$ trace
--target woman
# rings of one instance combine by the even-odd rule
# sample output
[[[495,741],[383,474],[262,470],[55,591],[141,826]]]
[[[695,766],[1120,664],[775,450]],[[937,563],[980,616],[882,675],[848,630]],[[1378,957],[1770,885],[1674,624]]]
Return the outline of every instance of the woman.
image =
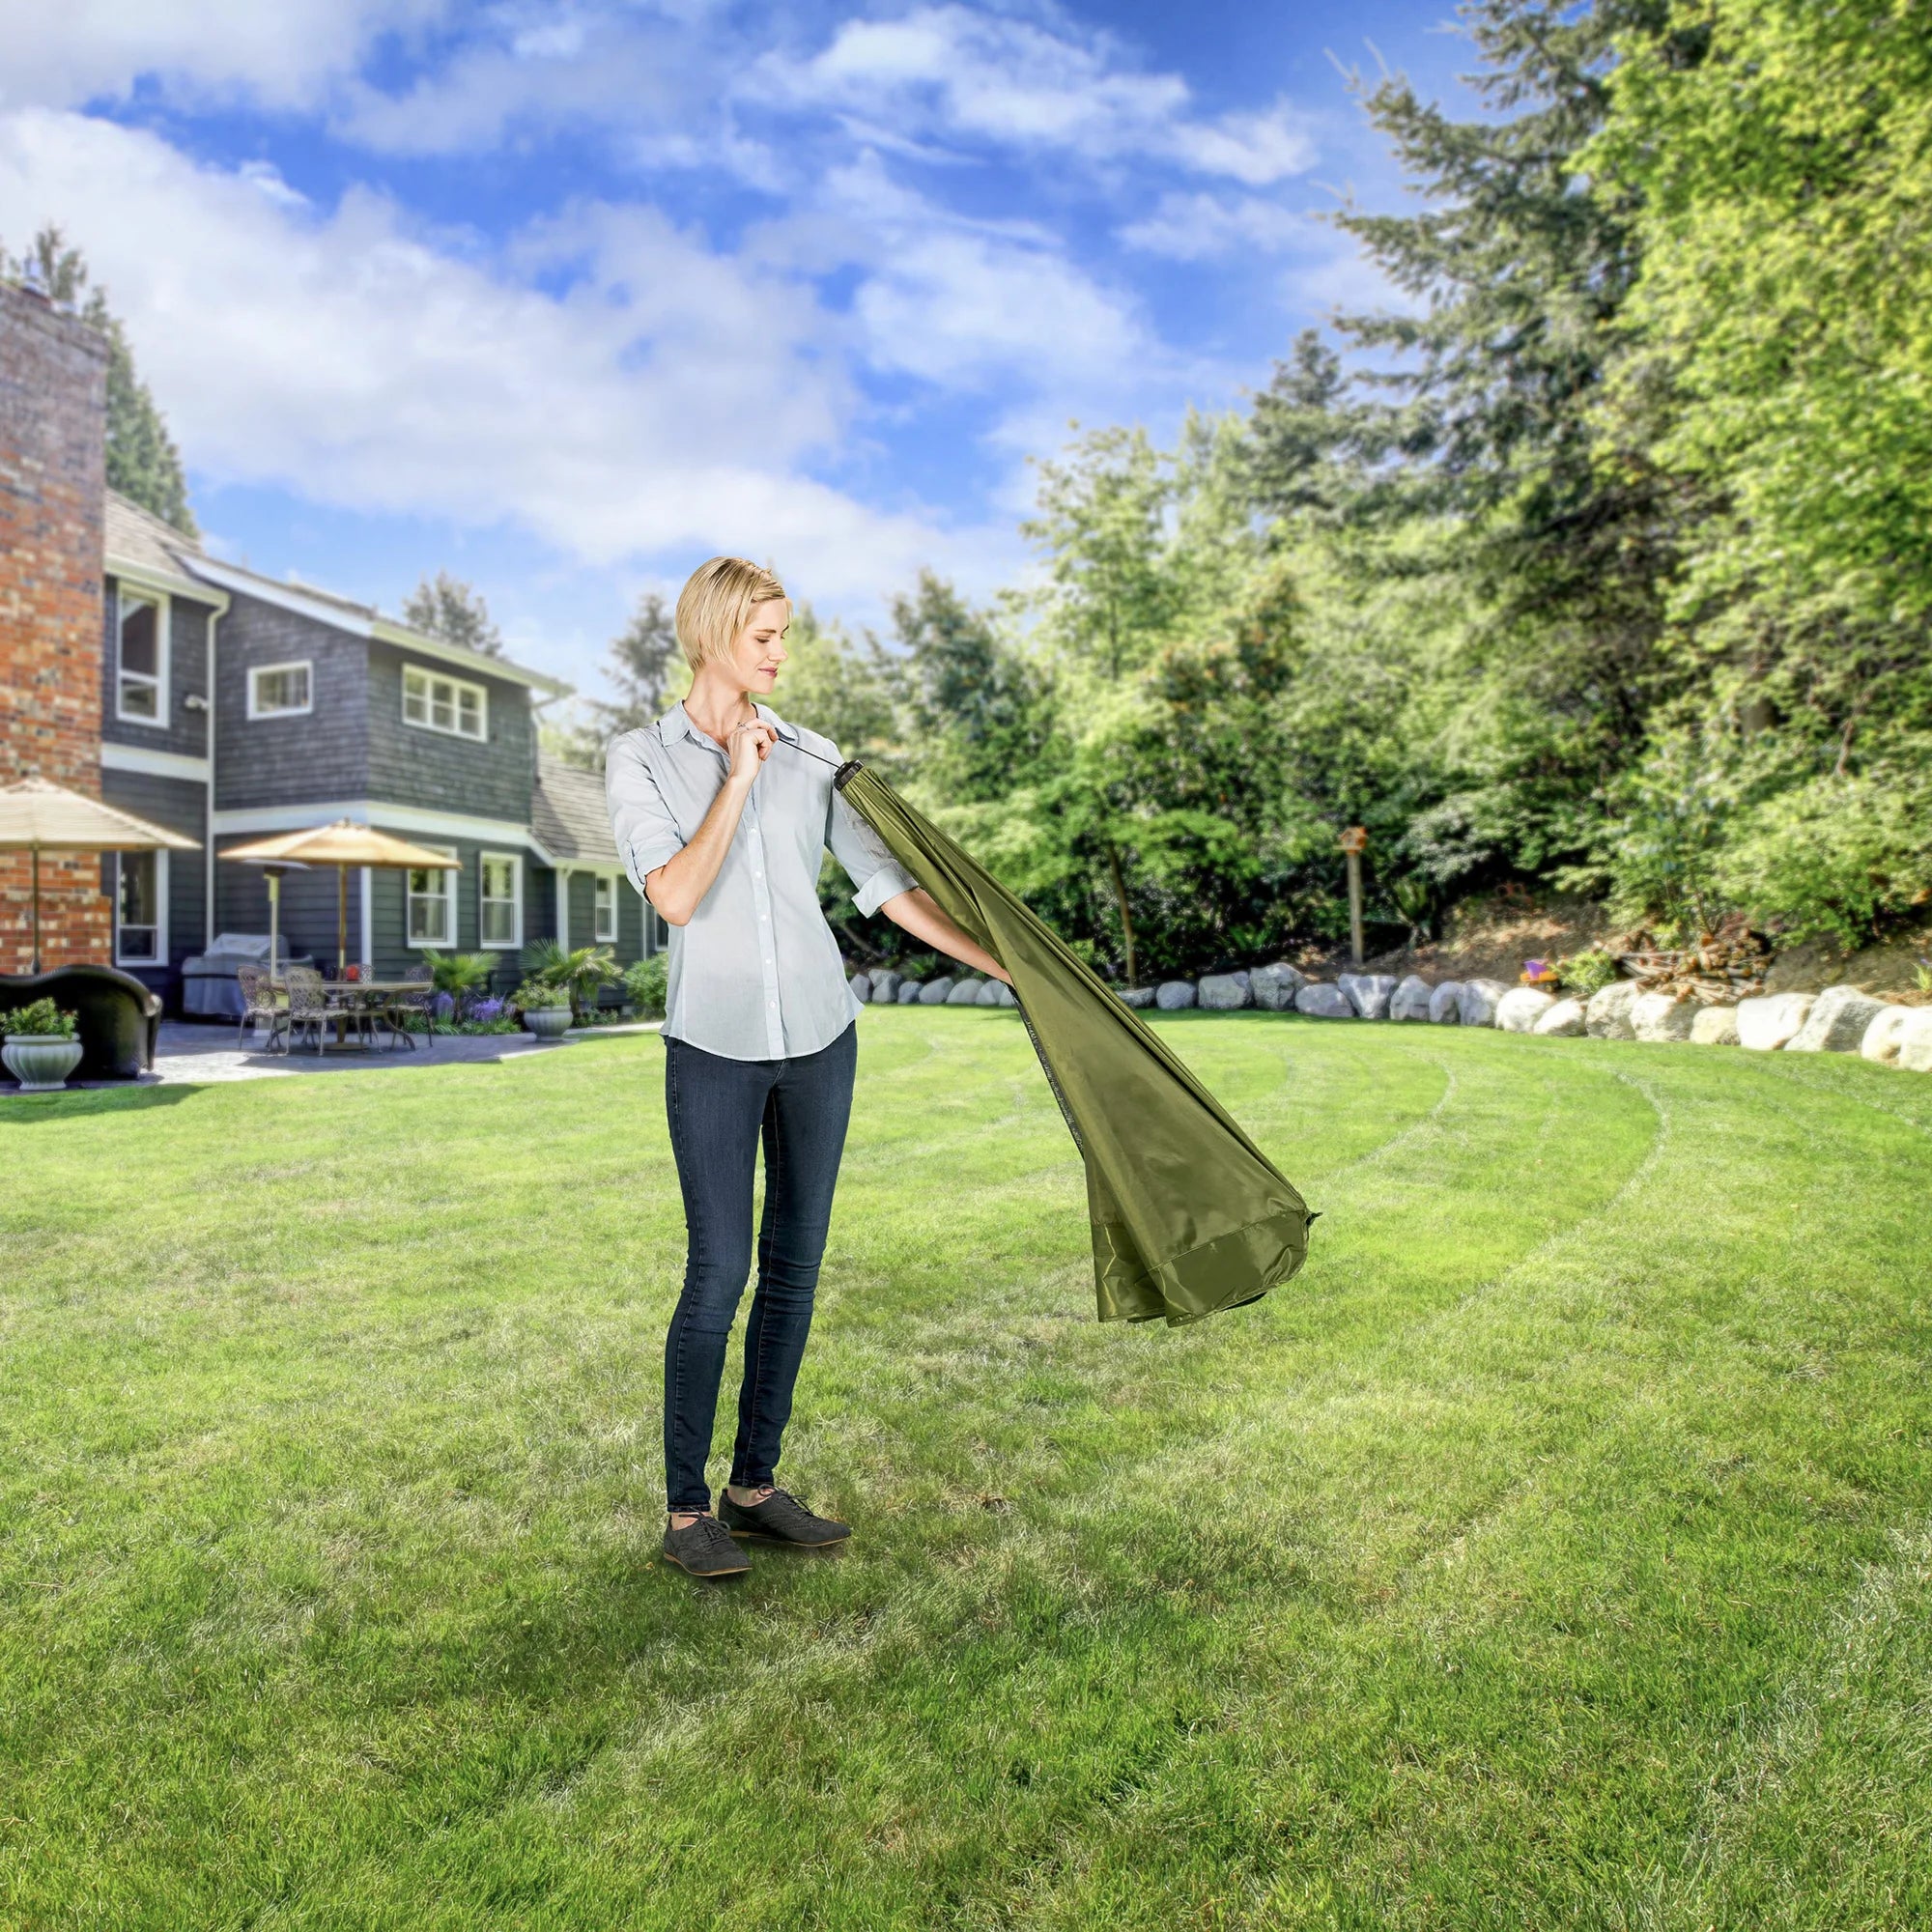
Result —
[[[689,1233],[685,1279],[665,1345],[666,1559],[696,1576],[715,1578],[750,1568],[733,1537],[820,1548],[848,1538],[849,1525],[817,1516],[772,1481],[806,1340],[849,1112],[860,1008],[818,903],[817,879],[827,844],[852,880],[860,912],[881,911],[920,941],[1003,980],[1009,976],[902,872],[831,784],[840,753],[829,740],[786,724],[764,704],[787,657],[788,599],[772,573],[737,557],[715,557],[692,574],[676,605],[676,635],[695,674],[688,696],[655,724],[616,738],[607,757],[607,796],[616,841],[633,882],[670,925],[666,1039],[666,1101]],[[729,1481],[713,1515],[705,1469],[729,1331],[751,1264],[753,1179],[762,1138],[767,1184]]]

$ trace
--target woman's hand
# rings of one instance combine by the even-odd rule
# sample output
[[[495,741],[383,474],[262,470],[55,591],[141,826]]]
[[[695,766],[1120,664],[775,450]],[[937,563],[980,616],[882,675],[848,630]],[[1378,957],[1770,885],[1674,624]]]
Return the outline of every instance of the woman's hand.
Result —
[[[729,741],[730,762],[726,781],[749,788],[769,752],[779,740],[777,731],[763,721],[755,720],[733,728]]]

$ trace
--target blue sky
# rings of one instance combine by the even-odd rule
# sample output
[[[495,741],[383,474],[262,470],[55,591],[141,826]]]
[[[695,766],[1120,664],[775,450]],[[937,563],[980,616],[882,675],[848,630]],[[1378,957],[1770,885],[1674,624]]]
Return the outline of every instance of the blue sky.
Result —
[[[1318,218],[1344,192],[1387,207],[1401,187],[1337,69],[1385,62],[1443,95],[1469,62],[1445,0],[1307,4],[735,6],[674,0],[464,6],[434,0],[0,0],[0,240],[16,248],[51,217],[86,248],[182,444],[210,542],[235,556],[397,608],[421,573],[446,566],[482,588],[519,657],[594,689],[597,660],[635,598],[722,549],[766,557],[823,612],[865,625],[927,563],[980,594],[1023,572],[1029,455],[1051,455],[1079,422],[1139,421],[1166,439],[1185,408],[1235,408],[1301,327],[1333,308],[1390,298],[1347,240]]]

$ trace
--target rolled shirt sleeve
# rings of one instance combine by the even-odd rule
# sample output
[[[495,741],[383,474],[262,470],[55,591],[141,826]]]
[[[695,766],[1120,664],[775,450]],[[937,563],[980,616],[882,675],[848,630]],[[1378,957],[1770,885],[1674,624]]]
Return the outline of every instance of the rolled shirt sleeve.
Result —
[[[872,916],[886,900],[916,889],[916,882],[894,861],[876,832],[853,811],[836,786],[830,795],[825,840],[853,884],[855,904],[861,915]]]
[[[639,894],[645,895],[647,874],[680,853],[686,844],[636,741],[641,733],[627,733],[613,741],[607,756],[607,800],[615,846]]]

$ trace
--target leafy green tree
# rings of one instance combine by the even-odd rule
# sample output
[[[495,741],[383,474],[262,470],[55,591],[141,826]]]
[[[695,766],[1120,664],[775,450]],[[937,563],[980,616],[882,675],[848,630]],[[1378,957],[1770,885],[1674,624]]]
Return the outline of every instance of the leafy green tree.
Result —
[[[485,599],[472,585],[440,569],[433,579],[425,576],[404,605],[404,622],[421,633],[485,655],[500,656],[504,650],[501,635],[491,617]]]
[[[1625,32],[1609,88],[1615,110],[1582,158],[1631,216],[1642,262],[1629,307],[1643,347],[1627,364],[1622,408],[1662,393],[1656,451],[1664,465],[1734,503],[1738,519],[1694,552],[1694,594],[1704,599],[1756,579],[1789,598],[1829,591],[1879,620],[1916,620],[1932,609],[1932,27],[1915,0],[1676,0],[1667,34]]]

